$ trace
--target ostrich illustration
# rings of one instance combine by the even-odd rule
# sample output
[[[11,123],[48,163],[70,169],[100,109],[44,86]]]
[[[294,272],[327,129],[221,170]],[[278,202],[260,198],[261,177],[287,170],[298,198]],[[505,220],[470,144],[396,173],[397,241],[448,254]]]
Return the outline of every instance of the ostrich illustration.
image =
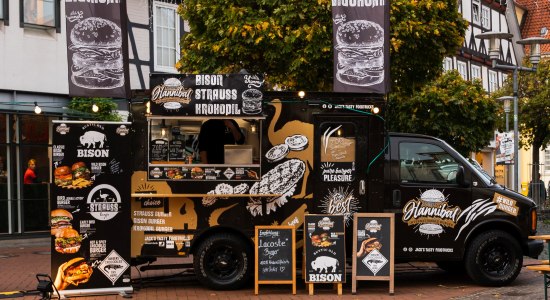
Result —
[[[313,140],[314,128],[312,124],[296,120],[290,121],[286,123],[279,129],[275,131],[275,126],[280,117],[282,109],[282,105],[279,100],[275,100],[270,104],[276,109],[268,129],[268,136],[269,140],[272,145],[284,144],[287,137],[298,134],[306,136],[310,142],[307,148],[301,151],[290,151],[287,156],[287,158],[296,158],[306,163],[306,166],[301,189],[300,194],[293,197],[295,198],[301,198],[306,197],[306,191],[308,178],[310,173],[310,169],[313,164],[313,153],[314,149]],[[311,197],[311,195],[307,195],[307,196]]]
[[[107,196],[108,198],[109,194],[102,194],[102,190],[100,188],[99,193],[100,198],[104,201],[102,202],[106,202],[107,200]]]

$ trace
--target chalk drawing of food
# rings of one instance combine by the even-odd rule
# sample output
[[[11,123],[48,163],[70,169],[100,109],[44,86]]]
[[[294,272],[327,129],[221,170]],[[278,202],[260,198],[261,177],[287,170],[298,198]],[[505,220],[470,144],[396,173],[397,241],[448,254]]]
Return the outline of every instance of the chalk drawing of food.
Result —
[[[124,82],[122,47],[122,39],[121,28],[113,22],[102,18],[92,17],[79,21],[72,29],[70,35],[70,42],[69,49],[73,52],[72,56],[71,73],[71,81],[74,85],[85,88],[94,89],[109,89],[122,86]]]
[[[369,86],[377,84],[383,81],[384,77],[384,30],[379,24],[365,20],[353,20],[342,24],[337,28],[335,49],[337,52],[337,72],[336,77],[338,81],[344,84],[358,86]]]

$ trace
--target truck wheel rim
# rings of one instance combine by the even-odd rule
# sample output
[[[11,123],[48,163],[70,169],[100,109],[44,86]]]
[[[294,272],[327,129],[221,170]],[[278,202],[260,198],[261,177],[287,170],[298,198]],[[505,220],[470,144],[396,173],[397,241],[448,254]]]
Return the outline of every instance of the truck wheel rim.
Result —
[[[508,268],[511,264],[512,255],[509,250],[506,246],[500,243],[493,243],[487,247],[480,257],[480,265],[482,266],[482,270],[487,274],[494,276],[501,276],[507,273]]]
[[[220,280],[228,280],[233,278],[240,268],[241,264],[242,265],[239,257],[231,247],[223,246],[217,246],[207,253],[205,257],[205,263],[206,269],[209,275]]]

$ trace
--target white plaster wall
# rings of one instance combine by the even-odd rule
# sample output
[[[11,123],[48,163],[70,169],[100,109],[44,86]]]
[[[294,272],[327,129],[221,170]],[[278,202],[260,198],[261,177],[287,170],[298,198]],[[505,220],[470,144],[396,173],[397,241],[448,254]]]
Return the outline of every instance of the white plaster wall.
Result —
[[[127,13],[129,22],[142,24],[148,27],[144,28],[133,28],[133,35],[135,39],[137,50],[135,54],[129,41],[128,43],[129,47],[129,58],[132,59],[138,58],[139,60],[151,62],[149,30],[149,15],[150,9],[148,0],[133,0],[131,1],[127,1]],[[140,66],[140,71],[143,75],[145,86],[140,85],[137,66],[133,64],[129,65],[130,83],[131,89],[147,89],[149,86],[149,76],[150,70],[149,66]]]
[[[10,26],[0,25],[0,89],[62,94],[68,94],[66,34],[64,18],[61,19],[61,33],[55,33],[55,30],[47,30],[23,28],[19,28],[19,2],[10,0],[9,12]],[[64,1],[61,2],[61,16],[65,16]]]

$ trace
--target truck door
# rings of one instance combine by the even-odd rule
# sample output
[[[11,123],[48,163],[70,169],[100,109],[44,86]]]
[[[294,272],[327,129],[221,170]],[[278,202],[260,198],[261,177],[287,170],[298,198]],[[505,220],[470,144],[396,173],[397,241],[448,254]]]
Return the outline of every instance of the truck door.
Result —
[[[312,207],[314,213],[327,214],[344,214],[347,225],[351,224],[353,213],[366,210],[366,176],[368,151],[368,116],[332,115],[314,115],[314,154],[315,176],[313,192],[313,198],[315,202]]]
[[[396,212],[396,255],[403,257],[416,257],[422,259],[439,260],[452,259],[463,252],[463,239],[457,240],[459,229],[457,225],[461,210],[471,205],[471,187],[461,186],[457,183],[457,172],[460,166],[459,160],[452,156],[445,145],[436,140],[397,136],[392,138],[391,152],[392,178],[390,189],[393,197],[392,201]]]

